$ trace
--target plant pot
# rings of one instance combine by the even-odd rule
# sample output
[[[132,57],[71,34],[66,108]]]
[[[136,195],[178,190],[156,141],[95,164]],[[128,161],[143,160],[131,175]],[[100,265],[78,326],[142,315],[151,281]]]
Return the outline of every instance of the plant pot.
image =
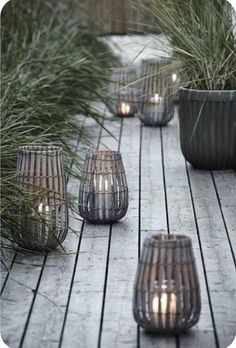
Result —
[[[194,167],[201,169],[236,169],[236,90],[227,91],[215,91],[193,90],[185,88],[181,88],[179,98],[179,113],[180,135],[180,143],[182,152],[186,160],[191,163]]]

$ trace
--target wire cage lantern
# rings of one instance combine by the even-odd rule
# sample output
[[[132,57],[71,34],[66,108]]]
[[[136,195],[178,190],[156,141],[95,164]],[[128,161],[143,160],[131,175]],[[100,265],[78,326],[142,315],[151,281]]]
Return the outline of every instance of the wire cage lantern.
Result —
[[[18,189],[18,196],[21,192],[21,198],[17,202],[13,209],[13,221],[11,233],[14,241],[22,248],[36,250],[46,250],[55,248],[63,242],[67,234],[68,228],[68,215],[67,192],[66,183],[63,160],[63,153],[61,148],[57,146],[43,145],[27,145],[19,147],[18,152],[17,169],[17,173],[16,177]]]
[[[79,211],[81,216],[91,223],[99,224],[112,223],[124,217],[128,208],[128,189],[125,172],[121,155],[119,152],[108,150],[96,150],[94,151],[88,151],[86,155],[83,172],[83,178],[80,184],[79,195]]]
[[[127,68],[123,67],[121,68],[116,68],[112,69],[109,85],[109,88],[107,102],[107,106],[110,112],[115,115],[123,117],[130,117],[134,116],[134,114],[138,112],[138,108],[137,97],[138,93],[137,82],[137,73],[135,68]]]
[[[191,238],[181,235],[170,235],[158,234],[145,239],[136,275],[133,299],[133,314],[136,321],[141,327],[149,331],[169,333],[177,333],[185,331],[197,323],[200,314],[201,306],[199,282],[193,252]]]
[[[167,58],[163,59],[148,59],[142,60],[141,67],[141,77],[139,93],[140,111],[138,115],[143,124],[149,126],[164,126],[174,117],[174,105],[176,92],[176,88],[178,77],[172,66],[172,60]]]

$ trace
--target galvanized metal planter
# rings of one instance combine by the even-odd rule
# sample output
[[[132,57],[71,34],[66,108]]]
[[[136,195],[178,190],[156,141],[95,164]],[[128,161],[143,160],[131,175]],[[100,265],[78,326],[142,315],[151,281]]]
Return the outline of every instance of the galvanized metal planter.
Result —
[[[145,126],[164,126],[171,120],[174,114],[174,100],[176,92],[176,82],[177,76],[171,65],[172,61],[171,59],[147,59],[142,61],[141,68],[141,79],[139,96],[140,110],[138,116]]]
[[[121,154],[115,151],[100,151],[91,151],[87,152],[83,172],[83,179],[80,184],[79,195],[79,211],[81,216],[92,223],[99,224],[112,223],[124,217],[128,208],[128,188],[124,169]]]
[[[26,249],[41,250],[53,249],[63,242],[67,234],[68,228],[68,220],[67,193],[66,184],[62,154],[62,148],[55,146],[27,145],[29,146],[21,146],[18,151],[17,174],[18,188],[22,196],[22,203],[15,206],[12,211],[13,215],[13,221],[11,233],[14,240],[19,246]]]
[[[179,117],[180,131],[180,139],[181,149],[185,159],[195,167],[201,169],[236,169],[236,91],[208,91],[194,90],[182,88],[180,92]]]
[[[109,90],[106,104],[111,113],[118,116],[125,117],[132,117],[138,111],[137,96],[138,91],[137,88],[137,74],[135,68],[114,68],[112,70],[109,87]]]
[[[133,305],[133,312],[136,322],[144,329],[157,332],[176,333],[186,330],[198,322],[201,307],[199,282],[190,238],[182,235],[168,235],[159,234],[145,239],[137,271],[134,288]]]

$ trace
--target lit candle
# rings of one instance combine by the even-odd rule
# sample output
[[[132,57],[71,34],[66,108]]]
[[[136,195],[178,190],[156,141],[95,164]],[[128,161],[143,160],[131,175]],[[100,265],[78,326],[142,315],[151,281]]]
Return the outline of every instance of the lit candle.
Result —
[[[150,100],[152,103],[159,104],[161,105],[163,100],[164,99],[160,96],[159,96],[158,92],[157,94],[156,92],[154,96],[150,98]]]
[[[112,210],[112,197],[111,186],[109,183],[109,179],[103,175],[102,174],[98,175],[94,177],[94,188],[95,194],[94,198],[95,200],[95,206],[98,210],[98,215],[100,219],[103,219],[103,214],[105,210],[105,215],[109,216],[110,210],[111,208]]]
[[[38,213],[41,215],[49,215],[50,210],[48,205],[46,205],[44,211],[45,211],[43,214],[43,202],[41,202],[38,207]]]
[[[38,212],[41,214],[43,210],[43,203],[41,202],[38,207]]]
[[[155,118],[161,119],[163,114],[165,110],[164,102],[163,97],[160,96],[159,93],[155,93],[153,97],[150,98],[149,111],[152,115],[155,115]]]
[[[128,104],[124,102],[122,102],[121,105],[120,110],[122,115],[128,115],[130,114],[131,106]]]
[[[43,224],[40,225],[40,229],[42,233],[44,229],[44,235],[45,241],[48,237],[48,233],[50,229],[50,209],[48,205],[43,206],[43,202],[41,202],[38,207],[38,212],[41,216],[43,220]]]
[[[158,295],[154,295],[152,303],[152,310],[155,315],[155,321],[159,320],[158,319],[158,315],[161,314],[162,324],[164,326],[166,326],[166,323],[169,317],[169,323],[172,327],[174,324],[176,315],[177,307],[176,297],[175,293],[168,293],[166,292],[167,288],[167,285],[162,285],[161,288],[162,292]]]
[[[175,83],[177,79],[177,74],[175,73],[172,74],[172,79],[173,83]]]

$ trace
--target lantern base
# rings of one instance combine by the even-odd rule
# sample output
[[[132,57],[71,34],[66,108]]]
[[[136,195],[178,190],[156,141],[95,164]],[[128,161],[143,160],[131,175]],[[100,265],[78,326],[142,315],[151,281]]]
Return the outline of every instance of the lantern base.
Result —
[[[115,116],[122,118],[130,118],[134,117],[134,113],[128,114],[116,113]]]
[[[146,328],[142,326],[141,326],[145,331],[151,334],[169,335],[184,334],[185,332],[186,334],[189,329],[190,328],[171,328],[167,329],[159,328]]]
[[[120,218],[108,219],[100,220],[102,219],[96,220],[98,219],[90,219],[87,217],[83,216],[80,214],[85,220],[91,224],[98,225],[107,225],[113,223],[115,223],[122,219],[125,215],[127,211],[127,208],[126,211]]]

